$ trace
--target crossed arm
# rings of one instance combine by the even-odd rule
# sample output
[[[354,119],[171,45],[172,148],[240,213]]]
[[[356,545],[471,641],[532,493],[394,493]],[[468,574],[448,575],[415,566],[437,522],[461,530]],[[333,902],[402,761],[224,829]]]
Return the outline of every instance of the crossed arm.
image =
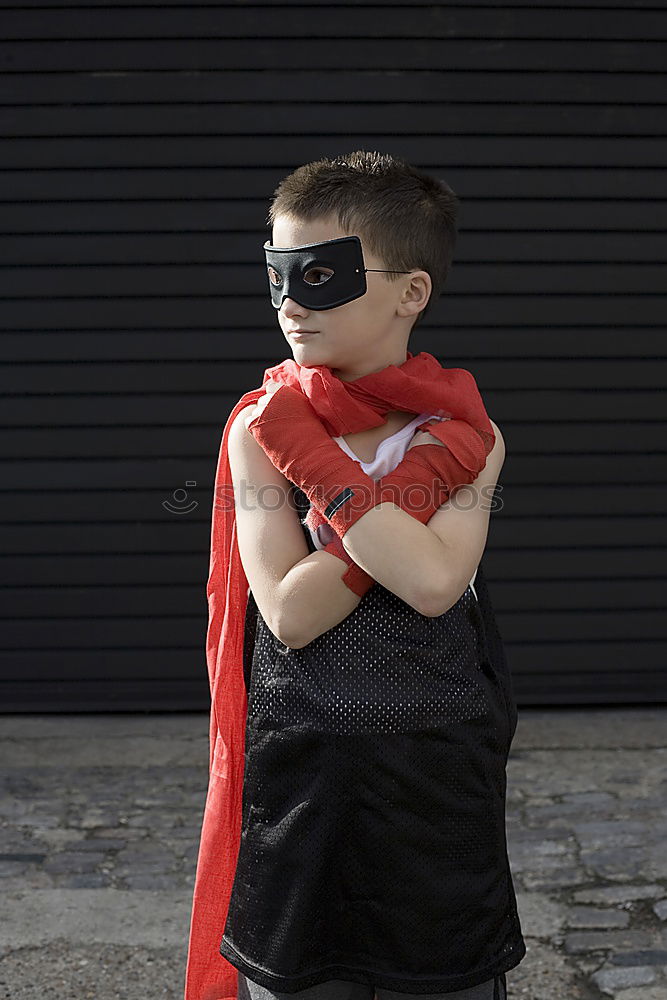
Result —
[[[339,623],[352,612],[361,599],[341,581],[348,565],[329,552],[310,552],[296,510],[288,502],[290,484],[274,466],[243,423],[249,407],[238,413],[229,432],[228,451],[236,502],[237,541],[243,567],[261,615],[275,636],[290,648],[300,648]],[[491,422],[497,439],[482,472],[472,484],[456,488],[425,526],[393,503],[384,503],[366,512],[343,536],[343,546],[357,564],[382,585],[425,616],[442,615],[459,599],[477,567],[486,543],[493,492],[504,460],[505,448],[499,428]]]

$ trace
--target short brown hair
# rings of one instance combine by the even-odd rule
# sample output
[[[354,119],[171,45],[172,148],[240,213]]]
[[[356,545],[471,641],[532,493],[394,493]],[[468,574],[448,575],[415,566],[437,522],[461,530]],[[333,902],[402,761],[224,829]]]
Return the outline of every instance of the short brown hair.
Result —
[[[278,215],[291,216],[303,221],[312,221],[333,215],[343,231],[361,235],[374,254],[382,259],[388,269],[399,271],[422,269],[429,273],[432,283],[430,298],[415,320],[412,329],[421,321],[443,288],[451,265],[457,234],[458,197],[445,181],[418,170],[402,158],[375,151],[357,150],[331,159],[324,158],[302,165],[284,178],[275,190],[266,221],[272,227]],[[386,273],[382,276],[388,281],[400,280],[400,274]]]

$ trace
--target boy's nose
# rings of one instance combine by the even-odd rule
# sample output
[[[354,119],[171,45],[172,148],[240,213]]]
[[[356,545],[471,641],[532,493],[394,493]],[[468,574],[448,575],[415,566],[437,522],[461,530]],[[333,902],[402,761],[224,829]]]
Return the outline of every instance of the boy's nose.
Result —
[[[287,315],[295,310],[304,310],[297,302],[287,296],[283,301],[280,307],[280,311]]]

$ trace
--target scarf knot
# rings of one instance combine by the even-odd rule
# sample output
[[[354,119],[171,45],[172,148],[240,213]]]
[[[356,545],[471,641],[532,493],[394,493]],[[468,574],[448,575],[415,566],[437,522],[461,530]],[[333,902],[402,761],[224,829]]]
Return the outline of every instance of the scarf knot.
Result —
[[[491,425],[473,374],[464,368],[444,368],[432,354],[424,352],[414,355],[408,350],[406,360],[400,365],[389,365],[379,371],[370,373],[351,381],[343,381],[325,365],[302,366],[291,358],[265,370],[262,385],[270,380],[300,390],[308,399],[330,435],[335,437],[350,434],[386,423],[386,414],[391,411],[402,411],[414,413],[428,412],[436,416],[466,420],[483,435],[491,433]]]

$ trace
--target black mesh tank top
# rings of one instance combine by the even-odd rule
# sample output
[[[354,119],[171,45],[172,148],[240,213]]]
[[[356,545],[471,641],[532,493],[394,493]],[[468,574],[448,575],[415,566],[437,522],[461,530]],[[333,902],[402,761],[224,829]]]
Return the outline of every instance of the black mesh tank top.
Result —
[[[505,830],[506,761],[518,720],[510,674],[480,563],[474,583],[445,614],[426,618],[377,582],[347,618],[299,650],[286,647],[269,631],[250,593],[246,618],[244,662],[248,703],[240,849],[220,953],[254,982],[274,991],[295,992],[331,979],[344,979],[406,993],[425,994],[457,991],[480,984],[518,965],[526,953],[508,861]],[[295,486],[292,494],[303,521],[310,502]],[[310,551],[316,551],[307,528],[303,525]]]

